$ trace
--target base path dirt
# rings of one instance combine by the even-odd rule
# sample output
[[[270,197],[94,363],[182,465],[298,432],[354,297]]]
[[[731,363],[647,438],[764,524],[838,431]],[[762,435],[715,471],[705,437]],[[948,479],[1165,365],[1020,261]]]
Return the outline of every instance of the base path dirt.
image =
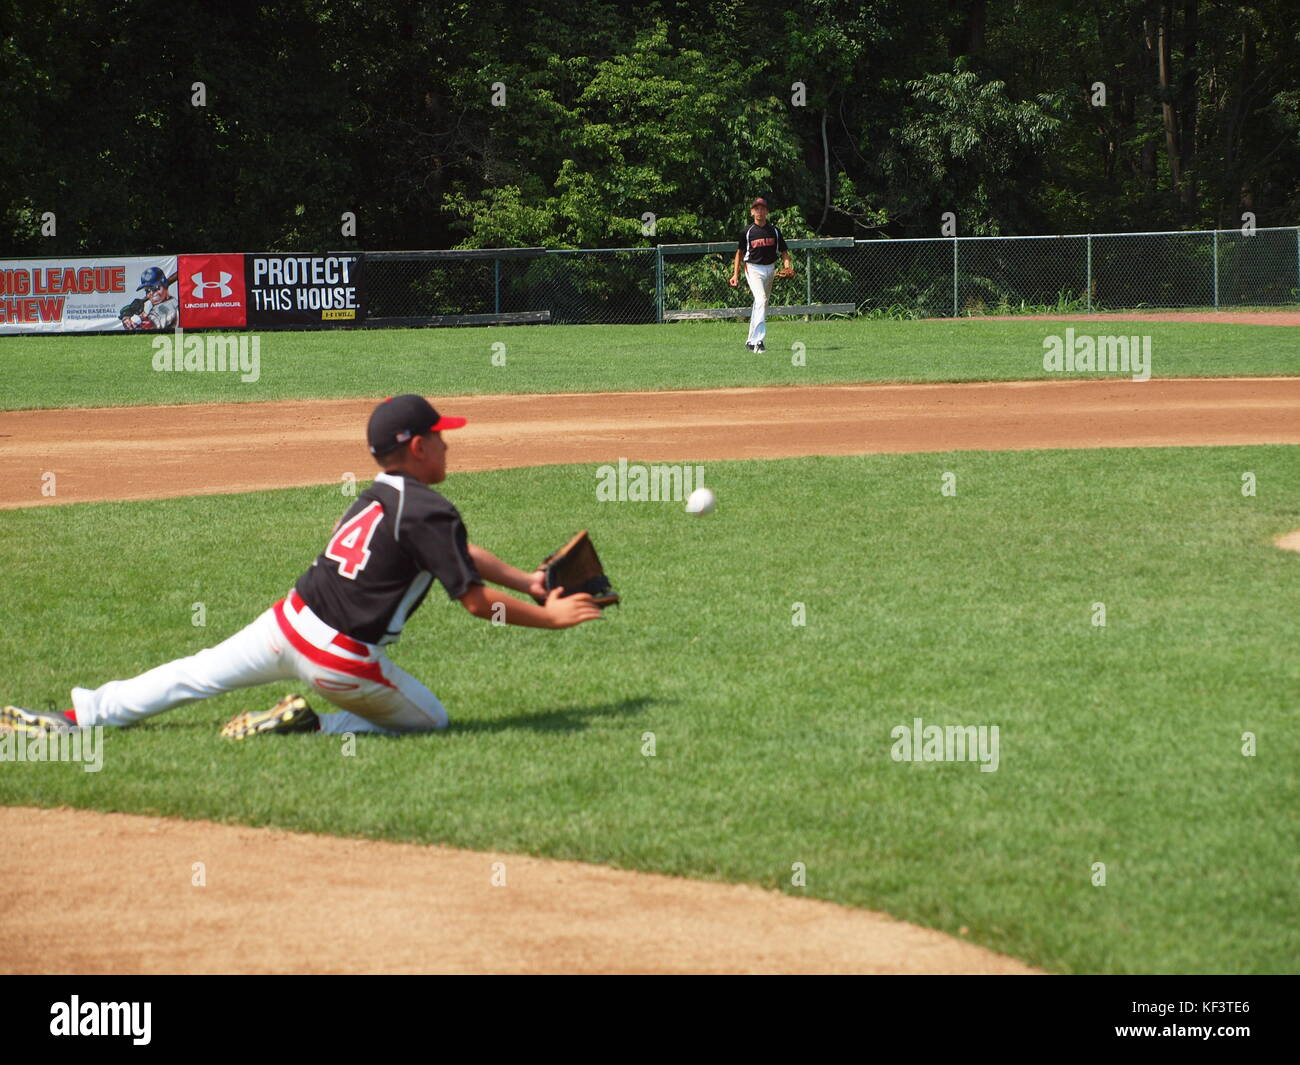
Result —
[[[1032,968],[969,943],[872,913],[766,891],[503,854],[344,839],[116,814],[0,807],[0,884],[7,898],[75,902],[75,909],[34,919],[30,907],[7,905],[0,914],[0,973],[118,973],[1033,973]],[[195,886],[195,863],[200,863],[204,886]]]
[[[709,461],[813,455],[962,450],[1300,443],[1300,377],[1262,378],[1049,381],[951,384],[846,385],[655,392],[480,396],[438,400],[439,409],[469,417],[469,426],[448,435],[452,472],[568,463]],[[346,472],[367,479],[374,468],[364,444],[364,429],[374,398],[0,413],[0,508],[247,491],[338,482]],[[47,472],[56,474],[54,496],[41,493]]]

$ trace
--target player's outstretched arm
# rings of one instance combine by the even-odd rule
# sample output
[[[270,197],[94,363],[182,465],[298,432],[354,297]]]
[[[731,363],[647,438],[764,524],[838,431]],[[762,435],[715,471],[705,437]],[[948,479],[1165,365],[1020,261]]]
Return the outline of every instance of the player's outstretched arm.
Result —
[[[479,574],[488,582],[543,599],[547,593],[542,580],[544,574],[540,569],[530,574],[506,563],[490,552],[470,542],[468,547],[471,558]]]
[[[488,620],[502,619],[508,624],[551,629],[567,628],[602,617],[601,612],[587,592],[561,598],[562,588],[552,589],[542,606],[510,596],[481,584],[474,584],[459,600],[466,610],[476,617]]]

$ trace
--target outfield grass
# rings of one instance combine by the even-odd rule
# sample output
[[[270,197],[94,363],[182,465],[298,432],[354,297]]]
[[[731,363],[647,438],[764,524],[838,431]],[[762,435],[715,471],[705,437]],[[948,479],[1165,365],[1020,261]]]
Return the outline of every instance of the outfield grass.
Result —
[[[770,324],[767,354],[754,356],[744,349],[745,323],[692,322],[643,326],[566,326],[262,333],[258,379],[245,383],[232,372],[155,372],[153,338],[136,336],[6,338],[0,341],[0,410],[388,395],[409,391],[435,396],[498,393],[676,389],[835,382],[1013,380],[1085,375],[1048,374],[1042,367],[1044,337],[1073,328],[1077,334],[1151,335],[1154,376],[1276,375],[1300,372],[1295,331],[1279,327],[1121,322],[999,321],[776,321]],[[804,366],[792,365],[795,344],[803,345]]]
[[[670,503],[595,504],[595,467],[556,467],[453,476],[446,485],[476,540],[517,562],[537,558],[578,525],[590,527],[626,601],[605,621],[562,633],[499,628],[474,620],[435,590],[393,656],[441,694],[454,722],[445,736],[359,739],[353,758],[330,736],[265,737],[236,746],[216,735],[228,715],[278,698],[279,688],[232,694],[108,735],[102,773],[62,764],[0,764],[0,803],[88,807],[546,855],[760,886],[886,911],[1062,972],[1294,972],[1300,963],[1296,697],[1300,676],[1293,631],[1300,557],[1271,547],[1273,535],[1299,526],[1300,448],[1251,447],[892,455],[708,464],[706,478],[722,500],[714,516],[694,520]],[[0,562],[7,577],[0,629],[6,700],[65,706],[70,685],[103,682],[225,638],[291,585],[346,502],[333,487],[245,495],[0,511]],[[919,716],[927,723],[1000,726],[1000,769],[989,774],[970,764],[893,762],[890,730]],[[807,863],[807,889],[790,886],[792,862]],[[1242,472],[1256,473],[1258,496],[1241,496]],[[957,496],[939,494],[944,471],[956,473]],[[207,628],[191,626],[194,602],[206,603]],[[1243,732],[1257,735],[1258,755],[1242,756]],[[1106,863],[1106,886],[1092,886],[1093,862]],[[1107,626],[1091,625],[1095,602],[1106,603]],[[806,604],[806,626],[792,626],[794,602]],[[655,733],[656,756],[642,756],[645,732]]]

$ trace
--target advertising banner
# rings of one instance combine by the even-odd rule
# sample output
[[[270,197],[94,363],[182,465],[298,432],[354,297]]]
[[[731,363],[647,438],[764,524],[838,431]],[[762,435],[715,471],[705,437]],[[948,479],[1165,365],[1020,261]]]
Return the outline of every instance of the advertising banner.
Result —
[[[174,288],[177,277],[177,256],[158,256],[78,258],[0,261],[0,334],[93,331],[142,331],[172,329],[177,325],[178,305]]]
[[[364,319],[362,284],[362,258],[358,253],[317,255],[249,254],[245,256],[245,276],[248,298],[248,323],[249,327],[357,325]]]
[[[244,328],[247,324],[247,288],[245,280],[245,253],[228,253],[224,254],[187,254],[179,256],[179,270],[180,321],[182,328]]]

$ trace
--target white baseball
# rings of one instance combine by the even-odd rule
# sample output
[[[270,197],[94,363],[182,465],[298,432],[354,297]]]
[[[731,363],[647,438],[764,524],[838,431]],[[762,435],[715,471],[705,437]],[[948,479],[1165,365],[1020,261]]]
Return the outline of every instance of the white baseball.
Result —
[[[708,514],[715,509],[717,500],[713,491],[704,486],[693,491],[688,498],[685,509],[687,513],[698,515]]]
[[[141,325],[143,320],[141,315],[136,314],[131,317],[132,324],[137,325]]]

